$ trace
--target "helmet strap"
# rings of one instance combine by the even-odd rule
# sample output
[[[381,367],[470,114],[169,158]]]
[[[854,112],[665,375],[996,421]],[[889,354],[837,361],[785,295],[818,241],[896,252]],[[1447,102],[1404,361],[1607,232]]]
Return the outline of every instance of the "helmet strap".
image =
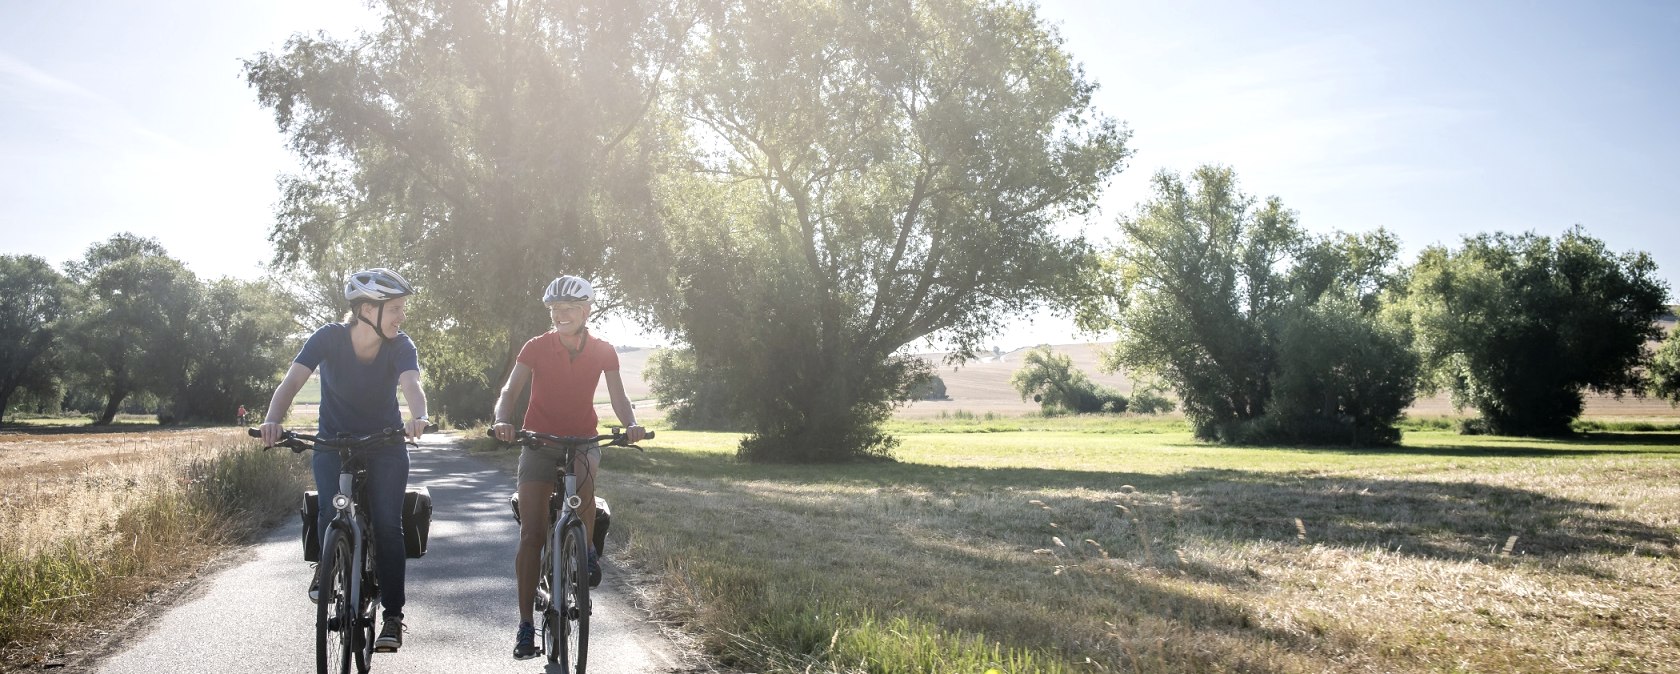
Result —
[[[362,314],[359,307],[355,310],[356,319],[360,321],[369,324],[383,341],[390,341],[392,338],[384,334],[381,327],[383,320],[383,313],[385,302],[380,302],[377,304],[378,310],[375,321],[368,321]]]

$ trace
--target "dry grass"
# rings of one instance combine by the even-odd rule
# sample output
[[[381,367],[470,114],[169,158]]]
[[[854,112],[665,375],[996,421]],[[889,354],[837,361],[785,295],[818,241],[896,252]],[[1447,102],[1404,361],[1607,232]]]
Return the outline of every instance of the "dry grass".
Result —
[[[197,568],[220,549],[262,527],[294,500],[305,479],[304,463],[287,453],[259,453],[233,429],[158,430],[81,433],[62,430],[46,433],[7,433],[0,436],[0,577],[0,663],[9,668],[71,656],[131,612],[131,606]]]
[[[619,551],[664,577],[664,617],[689,624],[727,664],[759,671],[867,671],[1419,672],[1664,671],[1680,658],[1673,606],[1680,605],[1680,433],[1600,434],[1578,441],[1534,441],[1411,432],[1405,448],[1391,452],[1224,448],[1196,443],[1184,432],[913,433],[903,430],[899,464],[828,467],[747,466],[733,461],[734,435],[663,432],[648,453],[612,456],[603,477],[603,493],[613,500]]]

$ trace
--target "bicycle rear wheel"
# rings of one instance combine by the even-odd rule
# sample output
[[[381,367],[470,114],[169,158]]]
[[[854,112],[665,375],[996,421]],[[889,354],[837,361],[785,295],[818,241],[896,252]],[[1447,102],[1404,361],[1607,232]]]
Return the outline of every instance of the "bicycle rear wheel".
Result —
[[[575,521],[565,531],[562,546],[565,575],[560,584],[564,602],[558,602],[565,625],[565,645],[562,655],[561,667],[569,674],[584,674],[587,660],[590,611],[588,557],[589,543],[581,522]]]
[[[319,584],[316,633],[317,674],[349,674],[356,638],[356,613],[360,598],[352,596],[351,581],[354,571],[351,541],[341,530],[331,529],[317,569]]]

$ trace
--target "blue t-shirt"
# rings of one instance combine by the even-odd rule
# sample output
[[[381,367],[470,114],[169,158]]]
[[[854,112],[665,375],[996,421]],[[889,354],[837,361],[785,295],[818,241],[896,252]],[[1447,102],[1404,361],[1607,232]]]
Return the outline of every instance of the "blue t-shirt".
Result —
[[[417,351],[412,341],[405,333],[400,332],[383,344],[372,362],[363,363],[356,357],[347,324],[333,323],[322,326],[306,342],[294,361],[317,372],[321,386],[321,401],[319,409],[318,436],[331,438],[340,435],[367,435],[402,426],[402,418],[397,405],[398,377],[402,372],[419,370]]]

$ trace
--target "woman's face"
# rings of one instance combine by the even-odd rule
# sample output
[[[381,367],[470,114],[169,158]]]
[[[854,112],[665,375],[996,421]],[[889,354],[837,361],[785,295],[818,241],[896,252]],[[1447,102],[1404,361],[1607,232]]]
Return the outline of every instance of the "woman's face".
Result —
[[[551,319],[555,330],[565,335],[577,335],[583,328],[591,308],[590,302],[584,301],[558,301],[547,303]]]
[[[382,318],[379,306],[372,304],[364,305],[360,310],[368,321],[379,321],[379,327],[383,334],[389,336],[394,336],[405,319],[407,297],[400,297],[384,302]]]

